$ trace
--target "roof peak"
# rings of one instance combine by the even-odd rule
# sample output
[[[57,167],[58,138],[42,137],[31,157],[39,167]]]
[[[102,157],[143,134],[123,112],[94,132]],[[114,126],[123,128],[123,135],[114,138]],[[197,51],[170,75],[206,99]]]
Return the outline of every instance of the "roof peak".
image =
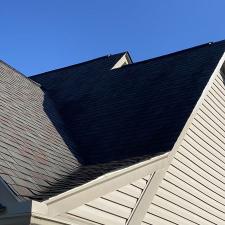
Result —
[[[115,57],[121,55],[121,57],[125,54],[129,52],[126,51],[124,52],[114,54],[110,54],[99,57],[92,59],[86,61],[71,65],[55,69],[51,70],[41,73],[33,75],[30,75],[33,77],[41,75],[48,73],[50,73],[66,69],[71,68],[77,66],[83,65],[93,62],[106,58]]]

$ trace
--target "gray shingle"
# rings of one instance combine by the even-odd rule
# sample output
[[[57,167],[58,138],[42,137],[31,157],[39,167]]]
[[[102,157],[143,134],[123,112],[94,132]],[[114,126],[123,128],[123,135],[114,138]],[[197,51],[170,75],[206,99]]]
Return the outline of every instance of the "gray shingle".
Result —
[[[57,177],[64,176],[66,173],[54,165],[54,160],[48,160],[54,154],[53,147],[47,154],[46,139],[50,145],[54,145],[57,138],[59,147],[63,156],[60,160],[68,172],[79,165],[72,148],[76,149],[75,145],[69,147],[64,141],[59,130],[56,129],[53,122],[49,117],[48,113],[54,116],[54,123],[62,124],[60,117],[55,109],[54,104],[38,85],[4,63],[0,61],[0,119],[2,123],[0,125],[0,151],[1,155],[0,160],[1,175],[6,182],[19,196],[26,197],[32,197],[34,194],[32,190],[38,193]],[[32,178],[31,173],[39,174],[39,178]],[[71,163],[69,166],[67,162],[68,159]],[[64,132],[64,136],[68,135]]]

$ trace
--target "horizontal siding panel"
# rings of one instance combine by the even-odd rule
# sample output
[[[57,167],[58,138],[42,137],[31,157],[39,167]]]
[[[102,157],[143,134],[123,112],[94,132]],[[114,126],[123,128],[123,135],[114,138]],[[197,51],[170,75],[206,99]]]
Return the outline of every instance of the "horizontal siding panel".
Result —
[[[118,191],[115,191],[113,192],[103,196],[103,198],[107,199],[114,202],[128,207],[133,208],[137,202],[137,198],[133,197],[131,197],[131,196],[124,193],[122,193]]]
[[[168,199],[168,201],[173,202],[194,213],[210,221],[211,220],[217,221],[218,223],[225,222],[224,206],[214,201],[214,202],[209,198],[201,193],[196,194],[196,191],[192,192],[189,192],[183,189],[175,183],[169,182],[166,180],[164,180],[161,185],[157,193],[157,195],[162,196],[164,199]],[[179,207],[176,209],[179,210]]]
[[[204,190],[200,187],[194,184],[190,183],[190,179],[186,179],[185,175],[180,177],[178,173],[177,176],[172,174],[173,173],[168,172],[165,176],[165,178],[164,178],[167,183],[167,185],[172,184],[172,187],[174,188],[173,186],[178,187],[187,193],[188,193],[199,199],[203,202],[205,202],[209,204],[210,205],[212,205],[219,210],[224,211],[225,206],[224,205],[223,203],[214,199],[210,194],[211,193],[206,191],[209,191],[206,189],[205,193]],[[163,188],[167,188],[166,186],[162,186]],[[169,190],[172,192],[173,192],[173,190]],[[181,197],[183,197],[182,195]]]
[[[211,159],[204,156],[206,155],[204,155],[195,149],[189,146],[188,148],[188,143],[183,143],[183,144],[180,148],[181,154],[184,154],[189,160],[195,164],[195,166],[198,166],[203,169],[203,170],[208,172],[212,176],[220,182],[221,182],[221,185],[225,185],[225,175],[224,177],[225,172],[219,166],[219,170],[221,170],[221,172],[218,171],[217,168],[215,170],[215,163],[214,163],[210,160]]]
[[[224,96],[222,92],[221,93],[220,89],[217,88],[219,87],[214,84],[210,90],[210,92],[218,101],[218,103],[219,101],[221,105],[224,106],[225,102],[224,100]]]
[[[221,174],[225,174],[224,172],[225,164],[222,160],[213,154],[211,149],[207,148],[207,146],[202,146],[206,144],[204,143],[202,143],[201,144],[196,141],[197,138],[193,139],[193,137],[187,136],[185,137],[185,141],[182,142],[182,146],[183,146],[198,155],[200,159],[202,155],[204,162],[207,158],[209,163],[211,162],[211,164],[216,171]],[[201,140],[199,141],[201,142]],[[194,137],[194,134],[193,135]]]
[[[204,110],[200,110],[199,109],[197,117],[196,115],[196,117],[197,121],[200,116],[200,120],[204,120],[204,123],[208,123],[211,127],[210,130],[212,127],[212,130],[216,130],[219,134],[223,136],[224,139],[225,128],[224,130],[225,123],[224,125],[225,121],[223,119],[221,120],[218,119],[213,113],[206,109],[204,108],[206,107],[202,107],[203,109]]]
[[[152,225],[152,224],[144,222],[142,222],[141,225]]]
[[[179,215],[175,212],[172,211],[166,207],[165,209],[165,204],[160,206],[153,204],[151,204],[149,208],[148,212],[145,217],[143,221],[151,223],[151,221],[154,225],[157,224],[163,225],[166,224],[175,224],[184,225],[182,224],[188,225],[190,225],[197,224],[187,218],[183,218],[185,217]],[[155,218],[151,215],[155,215],[157,217]],[[168,202],[166,202],[166,205],[168,205]],[[155,219],[155,220],[153,223],[153,219]]]
[[[225,114],[224,113],[224,105],[222,105],[220,101],[213,95],[212,91],[207,95],[208,99],[206,100],[208,104],[210,104],[212,107],[213,108],[221,115]]]
[[[212,88],[210,89],[213,89],[217,94],[218,95],[221,97],[224,96],[224,89],[222,85],[221,87],[221,84],[218,79],[215,79],[213,82]]]
[[[142,191],[141,189],[131,185],[127,185],[119,189],[118,190],[120,191],[136,198],[139,198],[142,192]]]
[[[190,130],[195,133],[195,135],[201,138],[198,138],[199,143],[201,143],[206,149],[210,149],[215,156],[221,159],[222,162],[225,162],[225,153],[222,147],[213,140],[213,137],[209,137],[201,132],[196,126],[191,125]]]
[[[183,153],[180,153],[178,152],[175,157],[177,157],[175,158],[181,162],[184,162],[184,165],[188,167],[194,171],[208,181],[219,187],[223,190],[225,190],[224,176],[223,178],[222,176],[222,180],[218,178],[218,173],[214,174],[215,172],[204,163],[200,161],[196,160],[196,158],[192,156],[194,155],[188,154],[188,153],[185,149],[181,147],[180,150]]]
[[[215,137],[216,136],[224,145],[224,129],[217,125],[217,123],[215,123],[212,119],[212,118],[209,120],[203,113],[200,115],[196,115],[195,120],[197,121],[197,125],[198,123],[201,124],[203,126],[204,126],[205,129],[209,130],[210,134],[212,131]],[[209,121],[207,121],[208,119]],[[201,111],[200,112],[201,114]]]
[[[213,189],[210,190],[208,186],[203,182],[203,184],[198,180],[199,176],[197,176],[191,172],[191,174],[190,175],[188,170],[183,170],[186,172],[183,172],[179,169],[176,168],[172,166],[171,167],[169,171],[169,172],[175,176],[180,178],[181,180],[185,181],[185,185],[183,187],[184,189],[192,187],[197,190],[206,195],[209,196],[216,201],[224,205],[225,205],[225,202],[224,195],[218,195],[218,193]],[[184,167],[183,169],[185,169]]]
[[[88,221],[79,217],[75,216],[71,214],[66,213],[66,214],[61,215],[57,217],[56,218],[56,219],[60,219],[62,221],[71,223],[71,221],[73,225],[102,225],[101,223],[97,223],[92,221]]]
[[[223,94],[219,88],[218,90],[218,86],[215,85],[215,82],[209,91],[208,95],[212,95],[214,99],[216,99],[215,103],[216,102],[218,102],[223,108],[224,106],[224,104],[225,102],[223,98],[224,97]]]
[[[224,76],[223,72],[220,71],[216,77],[215,76],[214,83],[216,81],[220,81],[223,86],[224,86]]]
[[[217,131],[216,130],[211,128],[208,124],[204,124],[206,123],[202,121],[200,122],[196,120],[193,123],[195,127],[199,127],[197,128],[201,130],[201,132],[203,132],[206,137],[207,135],[208,139],[209,139],[216,143],[219,148],[224,149],[225,145],[224,140],[223,142],[224,137]],[[221,151],[221,155],[222,153],[225,157],[225,151],[223,151],[225,150]]]
[[[225,200],[224,195],[225,197],[225,192],[221,189],[212,183],[211,183],[190,169],[186,166],[175,159],[169,171],[173,174],[180,177],[189,183],[193,186],[197,188],[212,197],[212,198],[225,205]]]
[[[146,213],[145,217],[142,223],[140,224],[143,225],[147,225],[145,224],[150,225],[148,224],[155,225],[178,225],[178,223],[173,223],[175,222],[170,221],[167,219],[160,217],[165,215],[159,215],[157,214],[155,215],[151,213]],[[158,212],[156,208],[155,210],[157,212]],[[154,206],[155,208],[157,207],[155,206]]]
[[[217,116],[221,116],[223,119],[224,111],[224,106],[221,105],[214,97],[210,92],[206,97],[206,98],[203,104],[208,108],[211,110],[214,110],[217,114]]]
[[[224,161],[222,156],[221,158],[221,154],[217,151],[219,150],[214,148],[210,145],[203,139],[195,133],[193,131],[189,130],[185,138],[192,146],[197,146],[195,147],[199,149],[203,152],[204,150],[204,153],[205,155],[209,155],[209,156],[213,162],[222,168],[225,168],[225,159]]]
[[[132,183],[133,185],[143,190],[145,187],[147,183],[146,181],[147,180],[141,179],[137,181]]]
[[[169,199],[165,199],[159,196],[155,196],[153,200],[153,204],[160,206],[163,206],[163,208],[180,217],[190,221],[193,223],[199,224],[210,225],[214,222],[210,221],[212,220],[208,221],[207,219],[203,219],[203,217],[198,216],[194,211],[198,207],[194,207],[192,204],[185,202],[183,202],[178,198],[175,196],[169,195],[167,196],[171,198]],[[203,212],[197,209],[199,214],[200,216],[201,214]],[[160,193],[162,194],[162,188]],[[188,208],[189,206],[190,210],[189,212]],[[205,216],[205,214],[202,215]]]
[[[151,180],[152,174],[148,175],[142,179],[146,180],[144,181],[148,181],[150,178]]]
[[[97,222],[101,224],[114,225],[116,224],[121,225],[125,225],[126,221],[126,219],[122,218],[119,217],[96,209],[92,207],[85,205],[83,205],[71,211],[68,213],[85,219],[91,221]]]
[[[219,88],[222,93],[225,93],[225,89],[223,81],[218,77],[214,80],[214,84]]]
[[[91,206],[100,210],[111,213],[112,214],[117,215],[119,216],[127,219],[129,216],[132,210],[130,208],[123,206],[122,205],[111,202],[111,201],[100,198],[98,198],[86,204],[89,206]]]
[[[221,78],[218,77],[220,76],[216,77],[213,83],[215,85],[219,88],[222,93],[224,91],[225,92],[224,84],[222,80],[221,81],[222,76]]]
[[[209,97],[208,96],[208,100],[207,100],[203,103],[201,108],[200,110],[205,112],[206,113],[211,117],[211,115],[212,115],[218,119],[223,125],[224,123],[224,112],[221,111]]]
[[[209,144],[213,147],[215,148],[215,150],[219,149],[218,153],[224,157],[225,157],[225,151],[223,150],[225,146],[225,144],[217,137],[210,132],[204,127],[199,123],[196,123],[196,122],[192,124],[191,128],[196,134],[201,135],[202,139],[203,139]]]
[[[214,102],[212,102],[212,101],[208,96],[208,100],[203,102],[203,103],[199,111],[197,112],[199,113],[203,112],[209,119],[210,120],[212,120],[216,122],[222,127],[224,126],[224,112],[223,112],[217,108]]]

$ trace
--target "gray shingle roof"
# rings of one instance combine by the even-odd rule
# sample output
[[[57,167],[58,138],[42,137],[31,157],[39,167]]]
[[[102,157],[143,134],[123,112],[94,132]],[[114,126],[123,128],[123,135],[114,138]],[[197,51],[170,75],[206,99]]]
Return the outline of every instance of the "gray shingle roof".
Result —
[[[48,96],[43,92],[39,86],[21,74],[4,63],[0,61],[0,152],[0,175],[12,189],[16,193],[20,196],[27,197],[31,197],[38,194],[43,189],[56,182],[78,167],[79,164],[74,153],[76,148],[73,143],[65,133],[62,120],[55,109],[54,104]]]
[[[44,199],[67,190],[91,180],[107,172],[130,165],[171,149],[189,116],[225,49],[225,41],[204,45],[165,56],[136,63],[118,69],[110,70],[117,60],[121,58],[121,54],[108,57],[104,57],[85,63],[45,73],[30,78],[42,85],[42,89],[20,74],[1,63],[1,90],[0,104],[5,101],[7,112],[0,112],[0,116],[4,122],[0,131],[0,152],[3,159],[0,167],[2,177],[19,195],[37,199]],[[28,172],[32,171],[32,177]],[[29,167],[34,167],[33,171]]]

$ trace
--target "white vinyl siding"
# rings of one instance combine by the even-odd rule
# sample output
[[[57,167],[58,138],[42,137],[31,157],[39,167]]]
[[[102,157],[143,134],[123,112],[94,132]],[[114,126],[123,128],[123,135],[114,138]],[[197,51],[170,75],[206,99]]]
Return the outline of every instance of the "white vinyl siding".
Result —
[[[166,173],[143,221],[143,224],[163,225],[178,224],[186,225],[201,224],[207,225],[212,224],[225,224],[225,88],[221,74],[218,74],[201,105],[187,132]]]
[[[118,190],[114,191],[94,200],[83,205],[68,212],[66,216],[70,215],[70,220],[74,215],[74,219],[79,225],[78,218],[83,220],[81,221],[87,221],[87,223],[99,224],[116,225],[125,225],[128,219],[136,205],[138,200],[146,186],[148,179],[151,179],[151,176],[146,176],[146,177],[138,180],[132,183],[118,189]]]

